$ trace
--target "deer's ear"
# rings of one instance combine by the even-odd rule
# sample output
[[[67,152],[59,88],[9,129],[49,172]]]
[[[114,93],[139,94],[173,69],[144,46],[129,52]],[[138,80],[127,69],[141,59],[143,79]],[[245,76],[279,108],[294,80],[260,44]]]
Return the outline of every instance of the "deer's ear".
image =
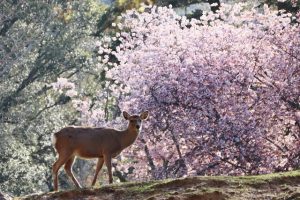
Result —
[[[140,117],[143,121],[144,120],[148,118],[149,113],[150,112],[146,111],[142,113],[141,112]]]
[[[123,111],[123,117],[127,120],[129,120],[130,115],[125,111]]]

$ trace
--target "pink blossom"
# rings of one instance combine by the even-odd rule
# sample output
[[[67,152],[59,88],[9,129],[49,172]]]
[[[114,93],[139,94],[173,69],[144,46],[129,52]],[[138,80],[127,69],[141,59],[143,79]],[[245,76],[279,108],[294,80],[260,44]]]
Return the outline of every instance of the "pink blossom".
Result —
[[[118,24],[124,31],[115,35],[120,38],[120,46],[114,47],[108,43],[99,47],[107,54],[101,55],[102,64],[113,62],[112,57],[117,59],[105,76],[115,82],[107,85],[120,109],[135,113],[146,109],[150,111],[150,116],[137,143],[124,152],[124,158],[133,161],[126,167],[133,166],[135,171],[129,178],[142,179],[172,177],[191,175],[215,175],[219,174],[232,175],[258,174],[299,168],[299,101],[300,87],[299,68],[300,52],[299,25],[290,23],[290,14],[280,14],[264,5],[264,13],[244,9],[243,4],[228,5],[222,4],[218,13],[207,12],[199,19],[189,20],[176,14],[171,8],[154,6],[149,12],[140,13],[132,10],[122,15],[122,24]],[[86,123],[95,123],[98,116],[80,104],[80,108],[87,118]],[[121,117],[109,124],[124,124]],[[97,124],[104,124],[98,120]]]

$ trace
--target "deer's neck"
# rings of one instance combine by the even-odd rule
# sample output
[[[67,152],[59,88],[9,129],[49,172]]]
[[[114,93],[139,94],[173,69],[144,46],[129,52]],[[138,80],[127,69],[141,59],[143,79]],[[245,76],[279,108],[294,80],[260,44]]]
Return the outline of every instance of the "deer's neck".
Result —
[[[138,130],[134,127],[129,126],[126,130],[123,131],[123,136],[121,140],[122,149],[124,149],[133,144],[137,137],[138,137],[139,131],[140,130]]]

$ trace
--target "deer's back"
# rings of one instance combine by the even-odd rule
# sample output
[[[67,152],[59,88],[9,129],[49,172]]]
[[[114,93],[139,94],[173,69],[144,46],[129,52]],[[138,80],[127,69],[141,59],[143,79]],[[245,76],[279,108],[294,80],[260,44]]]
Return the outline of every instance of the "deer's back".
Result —
[[[66,149],[70,151],[74,152],[74,154],[79,156],[88,158],[97,157],[106,153],[115,153],[120,147],[120,143],[117,136],[120,132],[113,129],[103,128],[79,127],[66,127],[61,130],[55,134],[56,140],[55,147],[58,151]]]

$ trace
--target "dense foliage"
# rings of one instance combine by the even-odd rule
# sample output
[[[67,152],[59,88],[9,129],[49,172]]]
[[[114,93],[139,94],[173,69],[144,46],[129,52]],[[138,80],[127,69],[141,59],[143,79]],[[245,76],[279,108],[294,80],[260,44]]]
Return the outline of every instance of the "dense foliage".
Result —
[[[51,134],[67,125],[81,125],[125,127],[127,122],[120,117],[121,109],[134,113],[148,108],[152,116],[146,123],[136,144],[118,157],[118,164],[113,164],[115,181],[137,180],[201,174],[252,174],[287,170],[299,167],[299,15],[295,16],[299,9],[299,1],[275,1],[271,0],[250,2],[246,7],[221,5],[219,0],[165,1],[156,0],[112,1],[110,6],[101,4],[99,0],[75,1],[5,0],[0,2],[0,166],[0,190],[17,195],[52,190],[51,166],[55,159],[55,154],[51,144]],[[90,183],[93,172],[94,162],[79,161],[75,163],[74,170],[80,182]],[[273,12],[266,7],[262,10],[263,2],[273,5],[272,9],[277,8],[290,10],[294,15]],[[63,172],[60,177],[62,188],[73,187]],[[152,3],[164,6],[172,4],[174,8],[146,7]],[[211,13],[203,13],[198,4],[202,1]],[[137,8],[122,15],[126,9]],[[257,11],[249,10],[253,5]],[[187,17],[177,15],[173,10]],[[105,179],[100,176],[101,185]],[[221,1],[235,3],[239,1]]]
[[[94,67],[92,56],[92,39],[91,34],[104,7],[96,1],[74,1],[70,2],[64,1],[39,1],[33,0],[27,1],[19,0],[13,1],[5,0],[0,3],[1,10],[0,15],[1,24],[0,29],[0,136],[0,190],[17,194],[51,189],[51,165],[55,156],[50,139],[53,132],[68,124],[76,123],[76,113],[70,109],[69,98],[63,94],[58,94],[51,90],[51,83],[56,81],[59,76],[67,77],[72,80],[78,80],[77,85],[89,95],[91,91],[98,90],[99,75],[95,76],[85,72]]]

